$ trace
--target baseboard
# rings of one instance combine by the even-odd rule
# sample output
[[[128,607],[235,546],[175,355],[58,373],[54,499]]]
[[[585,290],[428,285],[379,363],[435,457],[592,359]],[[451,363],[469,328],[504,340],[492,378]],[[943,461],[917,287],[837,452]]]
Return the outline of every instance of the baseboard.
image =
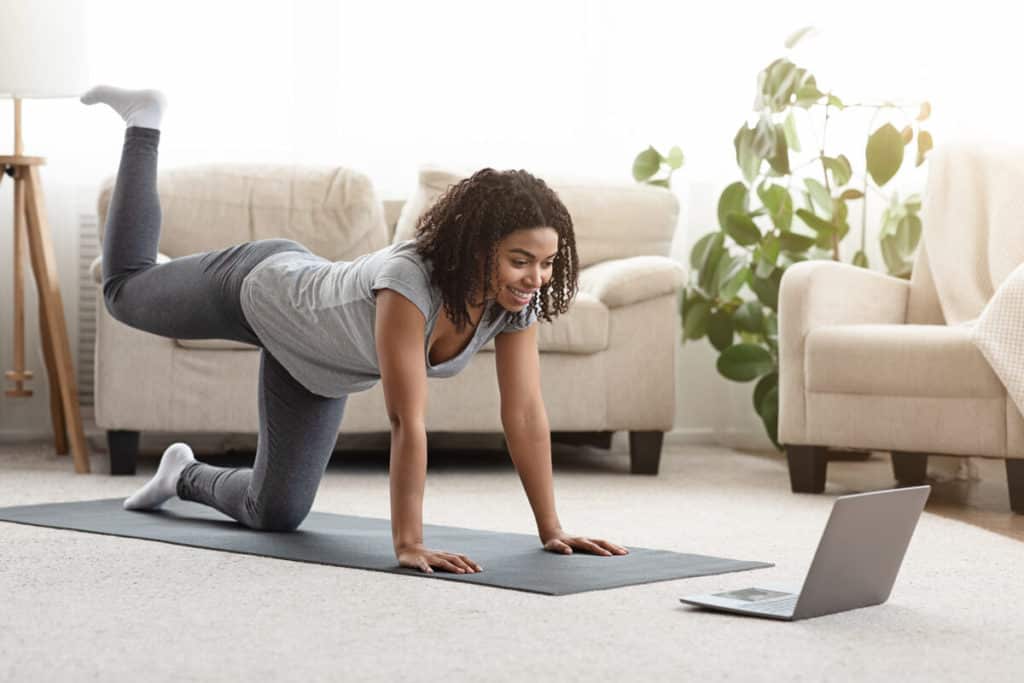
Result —
[[[213,451],[250,449],[255,447],[256,434],[194,434],[143,432],[139,448],[143,451],[164,448],[169,440],[182,440]],[[687,427],[675,429],[665,434],[665,442],[674,445],[707,444],[728,445],[739,448],[763,449],[764,445],[755,434],[737,430],[722,434],[710,427]],[[499,434],[479,434],[439,433],[434,436],[447,447],[458,448],[462,443],[479,445],[482,440],[494,440],[497,449],[503,445],[503,437]],[[374,448],[387,441],[387,434],[349,434],[341,433],[338,444],[339,448]],[[52,432],[35,430],[4,430],[0,435],[0,444],[52,441]],[[106,430],[87,423],[84,428],[86,437],[93,449],[104,452],[106,448]],[[625,441],[629,438],[625,431],[615,436]]]

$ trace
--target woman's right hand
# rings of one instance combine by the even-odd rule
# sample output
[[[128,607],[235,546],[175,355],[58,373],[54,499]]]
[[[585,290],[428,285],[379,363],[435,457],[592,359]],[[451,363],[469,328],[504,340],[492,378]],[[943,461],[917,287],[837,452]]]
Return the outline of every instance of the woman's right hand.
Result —
[[[482,567],[464,555],[428,549],[421,544],[416,544],[396,549],[396,555],[401,566],[418,569],[426,573],[433,573],[433,567],[455,573],[474,573],[482,571]]]

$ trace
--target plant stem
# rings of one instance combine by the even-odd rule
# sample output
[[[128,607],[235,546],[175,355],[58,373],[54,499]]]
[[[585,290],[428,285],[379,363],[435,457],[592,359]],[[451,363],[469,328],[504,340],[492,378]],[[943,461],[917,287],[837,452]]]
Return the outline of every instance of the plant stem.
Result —
[[[826,99],[825,110],[825,118],[823,126],[823,131],[819,155],[819,160],[821,164],[825,183],[825,188],[831,198],[831,192],[830,183],[826,166],[824,161],[825,155],[825,148],[827,136],[827,129],[829,121],[829,111],[830,105],[828,99]],[[839,244],[838,225],[832,236],[833,260],[839,261]],[[835,219],[835,211],[833,207],[832,218]],[[831,97],[831,91],[827,95]]]

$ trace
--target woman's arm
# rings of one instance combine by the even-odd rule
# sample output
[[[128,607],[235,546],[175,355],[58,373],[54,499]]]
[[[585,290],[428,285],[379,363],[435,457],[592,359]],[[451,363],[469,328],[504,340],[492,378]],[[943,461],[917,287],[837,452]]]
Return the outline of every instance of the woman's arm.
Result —
[[[435,567],[458,573],[473,573],[481,570],[480,566],[462,554],[431,550],[424,546],[422,516],[422,507],[427,465],[427,442],[424,418],[427,398],[425,354],[425,319],[423,313],[408,299],[393,290],[381,289],[376,296],[375,341],[386,406],[391,426],[391,454],[389,474],[393,546],[400,565],[431,573]]]
[[[512,459],[534,513],[539,535],[543,543],[562,531],[555,507],[551,455],[550,429],[540,387],[540,366],[537,342],[537,324],[519,332],[499,334],[495,339],[496,363],[501,399],[501,419]]]
[[[422,543],[422,505],[427,463],[427,443],[424,419],[427,395],[424,355],[425,334],[423,313],[408,299],[392,290],[378,290],[375,326],[375,340],[387,412],[391,427],[390,480],[391,513],[393,541],[396,552],[400,547]]]
[[[573,549],[604,556],[628,554],[628,549],[605,540],[569,534],[562,530],[555,508],[551,454],[550,429],[541,393],[539,353],[537,343],[537,324],[519,332],[499,334],[495,340],[496,364],[501,397],[501,416],[510,453],[534,513],[539,535],[545,550],[571,555]]]

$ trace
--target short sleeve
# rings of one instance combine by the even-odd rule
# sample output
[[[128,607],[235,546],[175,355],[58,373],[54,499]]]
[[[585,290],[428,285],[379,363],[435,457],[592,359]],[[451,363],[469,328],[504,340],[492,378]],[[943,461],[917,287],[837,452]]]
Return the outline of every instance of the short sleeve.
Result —
[[[499,333],[511,333],[520,332],[528,328],[537,322],[538,317],[532,306],[524,309],[525,315],[516,314],[512,313],[508,313],[504,329]],[[521,322],[519,321],[525,317],[525,321]]]
[[[419,263],[405,255],[399,254],[392,257],[385,261],[373,279],[371,290],[375,291],[381,289],[391,289],[398,292],[415,304],[423,314],[426,320],[430,320],[431,310],[431,287],[428,275]]]

